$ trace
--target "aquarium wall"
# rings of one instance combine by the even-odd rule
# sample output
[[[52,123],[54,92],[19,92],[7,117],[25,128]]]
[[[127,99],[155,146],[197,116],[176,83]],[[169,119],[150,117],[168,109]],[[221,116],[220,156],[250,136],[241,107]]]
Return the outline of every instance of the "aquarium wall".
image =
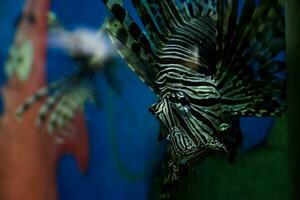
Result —
[[[167,143],[158,141],[159,123],[147,109],[158,99],[155,95],[127,65],[121,57],[116,56],[113,65],[113,70],[108,72],[100,71],[90,80],[96,92],[97,101],[87,101],[84,106],[84,121],[87,127],[89,159],[87,170],[81,170],[73,154],[66,151],[55,164],[55,180],[58,200],[87,200],[109,199],[116,200],[120,199],[129,200],[158,199],[159,192],[164,180],[159,180],[153,184],[164,158]],[[288,199],[290,192],[288,173],[288,150],[287,117],[249,117],[241,118],[241,129],[243,133],[243,144],[234,163],[230,164],[223,154],[214,154],[205,159],[188,173],[183,185],[179,190],[178,199],[210,199],[214,200],[229,199],[246,199]],[[77,0],[51,0],[50,9],[56,16],[67,31],[86,30],[93,33],[98,31],[101,26],[110,14],[100,0],[81,1]],[[3,69],[9,53],[9,48],[13,43],[17,30],[16,21],[23,9],[24,1],[18,0],[2,0],[0,4],[0,35],[1,39],[0,60],[0,83],[3,88],[8,84],[8,80]],[[53,47],[50,36],[47,41],[47,61],[45,75],[48,83],[59,80],[72,74],[78,67],[78,62],[73,60],[65,49]],[[124,5],[142,28],[141,20],[137,18],[137,14],[130,0],[125,0]],[[5,102],[0,100],[2,116],[6,115]],[[285,61],[285,53],[281,52],[276,59]],[[110,83],[110,75],[117,81],[113,84]],[[42,179],[37,176],[31,179]],[[3,99],[4,93],[0,95]]]

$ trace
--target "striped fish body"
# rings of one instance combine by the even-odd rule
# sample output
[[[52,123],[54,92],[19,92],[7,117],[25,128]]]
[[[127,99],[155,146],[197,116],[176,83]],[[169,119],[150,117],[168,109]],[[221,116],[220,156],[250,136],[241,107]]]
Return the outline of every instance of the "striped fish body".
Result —
[[[285,49],[283,8],[281,1],[262,0],[258,2],[251,0],[245,0],[239,15],[238,9],[239,5],[239,0],[207,0],[181,1],[167,0],[163,1],[147,0],[132,0],[146,31],[141,30],[123,6],[121,0],[102,0],[114,16],[107,24],[107,28],[122,57],[126,60],[129,66],[155,93],[159,97],[159,102],[150,107],[150,111],[157,117],[161,126],[160,138],[168,140],[167,162],[171,175],[166,178],[166,184],[179,179],[182,169],[187,169],[200,161],[203,156],[210,152],[217,151],[227,152],[232,162],[241,142],[241,132],[239,128],[239,118],[243,116],[277,116],[283,114],[285,110],[285,77],[281,78],[276,75],[285,71],[285,63],[274,58]],[[163,195],[161,199],[174,199],[168,192]]]
[[[176,68],[171,67],[167,67],[158,74],[157,84],[161,92],[159,102],[151,106],[150,110],[156,117],[161,124],[161,133],[160,138],[168,140],[170,156],[168,165],[173,169],[174,180],[179,178],[179,168],[187,168],[192,166],[198,162],[203,156],[210,152],[214,151],[229,152],[231,149],[226,141],[230,136],[232,129],[237,128],[232,122],[234,117],[223,111],[221,101],[222,96],[218,90],[215,81],[212,77],[200,74],[191,70],[182,71],[187,68],[177,66]],[[236,144],[238,147],[238,139]]]
[[[160,137],[168,140],[170,156],[168,164],[173,172],[172,178],[175,180],[180,177],[181,168],[187,168],[194,165],[205,155],[210,152],[215,151],[228,152],[229,148],[225,142],[230,133],[232,120],[222,108],[222,95],[218,89],[214,70],[217,61],[214,55],[216,55],[217,35],[217,31],[216,22],[210,17],[204,16],[202,17],[193,19],[178,26],[176,30],[166,38],[160,50],[156,55],[158,67],[158,71],[155,82],[159,91],[159,102],[151,106],[150,110],[157,118],[161,124],[163,130]]]

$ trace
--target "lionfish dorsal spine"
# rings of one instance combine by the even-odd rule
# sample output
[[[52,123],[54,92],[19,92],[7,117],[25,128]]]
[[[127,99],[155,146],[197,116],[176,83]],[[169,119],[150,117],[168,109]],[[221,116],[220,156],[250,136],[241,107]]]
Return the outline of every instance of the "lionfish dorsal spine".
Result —
[[[268,1],[261,1],[256,5],[255,1],[245,1],[240,14],[238,17],[238,1],[234,0],[231,4],[223,3],[218,7],[218,37],[220,38],[218,43],[219,49],[219,57],[217,67],[216,80],[218,89],[222,94],[222,102],[224,110],[238,116],[254,116],[281,115],[284,110],[285,105],[282,101],[285,95],[285,79],[277,77],[275,75],[285,70],[285,64],[281,61],[275,59],[276,55],[284,50],[285,43],[284,36],[284,22],[282,6],[280,2],[276,1],[272,3]],[[265,21],[261,20],[261,16],[265,16]],[[253,71],[256,67],[257,71]]]
[[[107,31],[114,37],[111,37],[117,48],[122,57],[126,60],[131,69],[138,74],[141,79],[153,90],[157,92],[156,85],[154,81],[155,79],[156,63],[154,58],[155,56],[152,49],[151,45],[152,45],[138,26],[133,20],[127,11],[123,8],[121,4],[109,1],[104,1],[104,2],[110,10],[114,17],[106,24]]]

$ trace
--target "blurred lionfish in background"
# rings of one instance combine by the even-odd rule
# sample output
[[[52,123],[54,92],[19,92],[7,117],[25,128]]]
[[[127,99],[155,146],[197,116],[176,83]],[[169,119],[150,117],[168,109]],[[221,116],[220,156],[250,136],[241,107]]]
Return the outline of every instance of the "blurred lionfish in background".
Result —
[[[23,104],[18,107],[16,114],[20,119],[28,109],[37,102],[41,100],[46,96],[49,95],[39,110],[36,120],[36,125],[39,127],[47,120],[47,129],[49,133],[53,133],[58,128],[62,128],[72,120],[78,110],[82,109],[86,101],[90,100],[99,103],[94,86],[92,81],[97,72],[101,71],[105,73],[107,80],[114,89],[118,92],[120,92],[117,81],[113,75],[115,66],[114,60],[117,55],[115,50],[112,45],[105,30],[101,27],[99,31],[93,31],[81,28],[71,32],[64,29],[54,13],[49,12],[48,18],[49,32],[49,43],[50,47],[63,49],[67,51],[72,59],[78,64],[78,69],[68,77],[52,82],[44,88],[42,88],[27,98]]]
[[[127,62],[130,68],[152,89],[159,98],[159,102],[150,107],[150,111],[156,116],[161,125],[160,139],[166,139],[168,143],[166,163],[164,169],[168,171],[160,199],[175,199],[171,190],[182,175],[210,152],[226,152],[232,162],[240,145],[242,138],[239,126],[239,118],[243,116],[281,116],[285,111],[285,63],[275,59],[277,55],[285,50],[285,43],[283,3],[278,0],[261,0],[257,2],[253,0],[245,0],[240,10],[239,0],[192,0],[182,1],[166,0],[162,1],[148,0],[132,0],[133,4],[145,29],[144,33],[123,6],[121,0],[103,0],[113,16],[106,26],[121,55]]]

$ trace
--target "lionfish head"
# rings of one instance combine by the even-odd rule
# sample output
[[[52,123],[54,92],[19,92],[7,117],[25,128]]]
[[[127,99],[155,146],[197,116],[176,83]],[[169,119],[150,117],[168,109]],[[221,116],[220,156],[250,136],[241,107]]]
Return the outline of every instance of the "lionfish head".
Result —
[[[166,94],[160,98],[159,102],[151,106],[149,109],[153,115],[157,118],[160,123],[161,131],[161,137],[167,139],[168,143],[168,149],[170,158],[168,158],[169,162],[169,166],[173,171],[175,180],[178,176],[179,170],[195,164],[206,154],[212,151],[223,151],[227,152],[227,148],[222,139],[222,135],[231,130],[230,123],[226,123],[217,115],[221,114],[217,112],[214,117],[209,116],[201,110],[197,109],[199,106],[195,104],[194,100],[183,92],[179,91]],[[215,105],[214,109],[218,108],[221,105]],[[210,111],[211,114],[216,111]]]

